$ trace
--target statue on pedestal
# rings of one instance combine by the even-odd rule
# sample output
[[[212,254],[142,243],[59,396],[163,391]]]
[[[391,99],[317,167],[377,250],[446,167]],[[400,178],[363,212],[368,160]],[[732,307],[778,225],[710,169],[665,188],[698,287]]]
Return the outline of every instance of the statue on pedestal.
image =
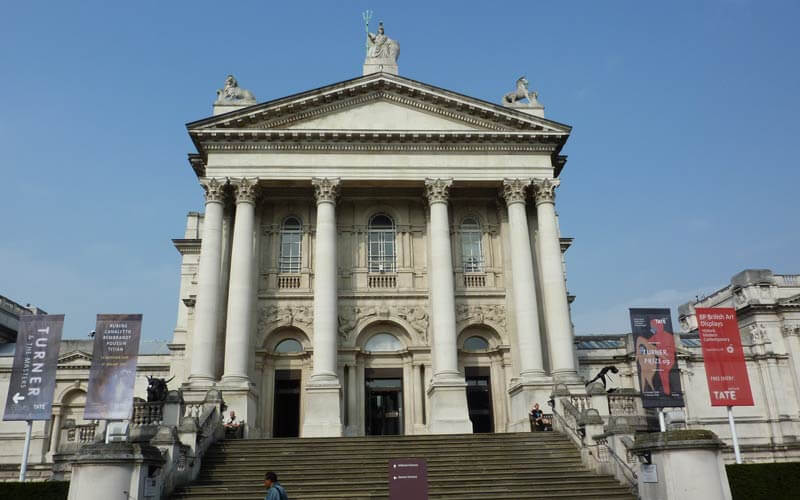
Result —
[[[217,90],[217,97],[216,104],[252,104],[256,103],[256,99],[250,91],[239,87],[238,82],[234,76],[229,74],[226,78],[224,88]]]
[[[368,40],[368,44],[367,59],[373,58],[376,59],[388,59],[396,64],[399,54],[399,46],[398,42],[387,37],[384,30],[383,23],[380,22],[377,32],[374,34],[367,32]]]
[[[529,91],[529,82],[524,75],[517,80],[515,91],[505,94],[502,101],[507,104],[522,104],[518,102],[524,99],[528,99],[530,105],[537,105],[539,104],[537,100],[538,94],[536,91]]]

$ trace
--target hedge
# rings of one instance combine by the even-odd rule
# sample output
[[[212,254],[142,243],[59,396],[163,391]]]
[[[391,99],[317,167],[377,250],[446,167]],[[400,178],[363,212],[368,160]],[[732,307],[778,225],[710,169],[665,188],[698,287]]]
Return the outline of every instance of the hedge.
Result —
[[[786,462],[784,463],[738,464],[727,465],[726,469],[733,500],[758,500],[762,499],[777,500],[796,500],[800,495],[800,462]]]
[[[0,482],[0,500],[66,500],[68,495],[69,481],[48,481],[46,482]]]

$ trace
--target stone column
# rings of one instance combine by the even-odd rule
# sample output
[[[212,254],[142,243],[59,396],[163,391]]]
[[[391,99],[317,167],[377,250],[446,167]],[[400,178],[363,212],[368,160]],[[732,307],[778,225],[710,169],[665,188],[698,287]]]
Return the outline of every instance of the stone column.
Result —
[[[511,405],[508,429],[511,432],[527,432],[529,428],[528,413],[533,404],[537,402],[543,407],[552,389],[552,379],[545,376],[543,362],[533,258],[526,207],[527,187],[531,184],[529,179],[506,179],[503,184],[503,194],[508,210],[511,268],[506,271],[512,282],[512,297],[514,308],[520,376],[508,389]]]
[[[533,381],[544,376],[538,313],[534,275],[533,258],[530,241],[526,210],[526,190],[531,181],[523,179],[506,179],[503,184],[503,196],[506,202],[508,211],[511,253],[512,290],[520,361],[520,374],[523,381]]]
[[[574,341],[571,324],[558,227],[554,206],[555,190],[561,181],[554,179],[536,179],[534,183],[534,191],[537,210],[539,253],[543,298],[544,316],[548,338],[553,377],[559,382],[576,382],[578,378],[575,363]]]
[[[433,337],[433,379],[429,392],[431,400],[431,414],[429,422],[430,433],[472,433],[472,426],[468,414],[466,395],[466,383],[464,377],[458,370],[453,268],[448,211],[448,197],[452,179],[427,179],[425,184],[430,210],[430,258],[427,266],[428,270]]]
[[[231,263],[225,345],[225,357],[223,381],[227,385],[242,384],[246,387],[249,383],[248,371],[251,333],[253,326],[254,283],[253,278],[255,257],[254,252],[254,239],[255,199],[258,180],[244,178],[233,183],[236,199],[236,210],[231,258]]]
[[[205,386],[215,382],[215,361],[219,316],[222,233],[223,204],[224,188],[227,183],[214,178],[200,180],[205,192],[206,200],[199,265],[198,290],[197,296],[191,358],[191,368],[189,382],[194,385]]]
[[[339,184],[339,178],[316,178],[312,180],[317,201],[316,240],[314,255],[314,279],[313,372],[306,388],[306,405],[302,437],[342,436],[342,425],[340,417],[340,396],[341,388],[337,374],[338,297],[337,282],[338,275],[337,246],[337,233],[335,207]]]

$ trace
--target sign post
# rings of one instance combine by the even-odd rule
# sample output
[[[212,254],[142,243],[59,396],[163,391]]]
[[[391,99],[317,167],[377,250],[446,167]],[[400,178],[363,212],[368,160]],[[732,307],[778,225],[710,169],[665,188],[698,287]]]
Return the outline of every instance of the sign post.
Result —
[[[737,465],[742,463],[741,455],[732,410],[733,406],[750,406],[754,405],[735,309],[729,308],[697,308],[696,312],[708,386],[712,406],[726,406]]]
[[[52,413],[52,403],[55,387],[57,362],[64,319],[64,315],[23,315],[20,319],[14,362],[10,379],[5,411],[3,419],[9,421],[27,421],[26,435],[20,469],[19,481],[24,481],[26,472],[32,431],[33,420],[50,420]]]
[[[630,316],[643,408],[658,408],[659,425],[661,432],[665,432],[666,428],[663,407],[685,407],[675,349],[675,338],[672,332],[670,309],[642,309],[630,308]]]
[[[142,319],[142,314],[98,314],[91,366],[89,376],[87,399],[84,414],[85,419],[125,420],[129,418],[133,405],[133,396]],[[107,434],[111,422],[106,426]]]

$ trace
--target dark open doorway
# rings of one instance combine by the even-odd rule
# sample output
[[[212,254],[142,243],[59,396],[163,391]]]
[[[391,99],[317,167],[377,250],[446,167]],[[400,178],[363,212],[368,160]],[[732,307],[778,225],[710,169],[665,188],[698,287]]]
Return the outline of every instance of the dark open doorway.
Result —
[[[275,370],[275,377],[273,419],[273,437],[298,437],[300,424],[300,394],[301,370]]]
[[[365,369],[365,430],[367,435],[403,435],[403,413],[402,368],[386,368],[384,369]]]
[[[492,402],[490,378],[490,369],[487,367],[465,367],[465,376],[467,384],[467,398],[469,417],[472,422],[474,433],[488,433],[493,432],[493,425]]]

